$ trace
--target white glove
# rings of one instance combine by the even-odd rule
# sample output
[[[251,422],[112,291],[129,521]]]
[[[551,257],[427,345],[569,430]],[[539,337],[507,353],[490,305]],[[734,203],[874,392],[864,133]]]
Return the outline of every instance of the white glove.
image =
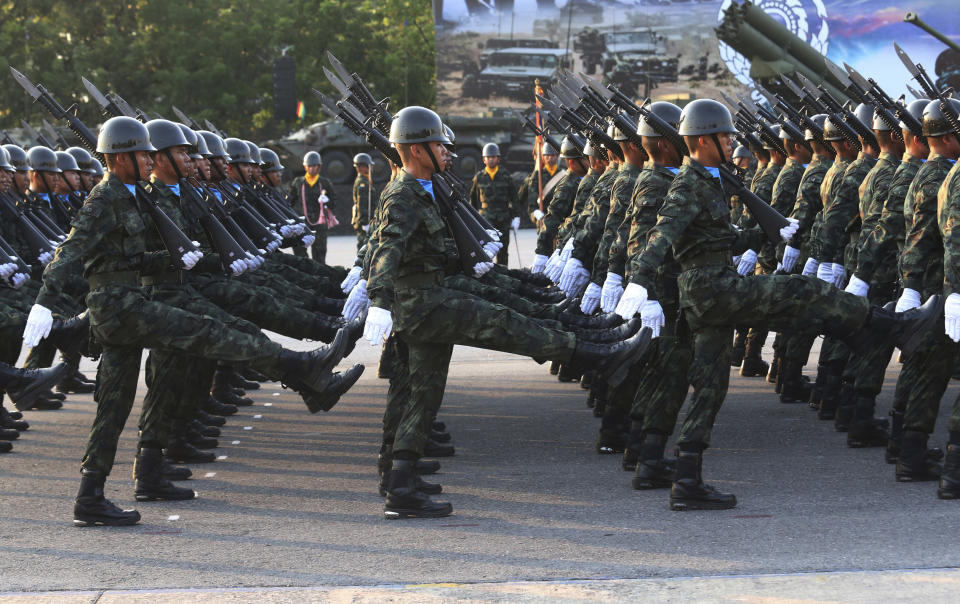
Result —
[[[569,260],[573,250],[574,246],[574,241],[573,237],[569,237],[566,242],[561,251],[560,256],[563,263],[564,264]]]
[[[25,273],[15,273],[11,279],[11,282],[14,289],[17,289],[30,279],[29,275]]]
[[[485,229],[486,233],[491,237],[493,241],[495,241],[499,242],[500,240],[501,233],[498,231],[494,229]]]
[[[960,294],[952,293],[946,299],[944,308],[945,318],[945,334],[955,342],[960,342]]]
[[[322,205],[324,205],[329,202],[329,197],[324,193],[322,193],[318,198],[318,202]]]
[[[554,283],[558,283],[561,274],[565,264],[565,260],[563,260],[561,250],[555,250],[548,263],[543,273]]]
[[[839,288],[842,288],[845,282],[846,278],[846,273],[844,265],[837,263],[833,263],[831,270],[832,272],[834,285]]]
[[[511,229],[513,230],[518,231],[520,227],[520,218],[519,216],[512,218],[511,225]]]
[[[788,273],[792,272],[795,265],[800,256],[801,251],[788,245],[789,246],[785,246],[782,261],[782,270]]]
[[[316,237],[312,234],[307,234],[302,237],[301,240],[304,246],[311,246],[314,242]]]
[[[45,265],[51,261],[54,255],[50,252],[44,252],[38,256],[38,260],[40,264]]]
[[[282,225],[280,228],[280,233],[282,237],[286,238],[291,236],[295,234],[295,230],[288,225]]]
[[[658,301],[647,300],[641,307],[641,319],[642,327],[648,327],[651,329],[653,338],[658,337],[662,327],[665,323],[665,316],[662,308]]]
[[[624,292],[622,284],[622,276],[618,274],[608,272],[602,288],[601,297],[601,310],[606,313],[613,312],[616,306]]]
[[[262,256],[256,256],[249,252],[246,252],[246,259],[251,268],[251,270],[255,270],[261,266],[263,262]]]
[[[539,209],[535,209],[532,213],[534,217],[537,222],[541,221],[544,218],[545,214],[538,208]]]
[[[829,283],[833,283],[834,280],[833,275],[833,263],[823,262],[818,267],[816,273],[816,277]]]
[[[648,294],[646,289],[641,285],[634,283],[630,283],[625,289],[623,295],[617,305],[614,312],[626,320],[632,319],[647,299]]]
[[[736,271],[742,276],[743,276],[753,273],[755,269],[758,255],[756,251],[751,249],[744,252],[741,256]]]
[[[365,324],[363,337],[368,340],[372,346],[381,346],[392,331],[393,323],[391,312],[378,307],[370,307]]]
[[[6,279],[15,273],[18,267],[18,265],[14,263],[8,263],[0,265],[0,279]]]
[[[531,274],[538,274],[543,272],[549,260],[547,256],[536,254],[534,262],[531,268]]]
[[[502,249],[503,245],[500,241],[492,241],[484,244],[483,248],[487,255],[491,260],[497,257],[498,253]]]
[[[807,260],[802,271],[802,276],[815,276],[819,267],[819,261],[811,256]]]
[[[587,287],[582,298],[580,308],[583,313],[589,315],[593,314],[597,308],[599,304],[601,296],[601,287],[595,283],[590,283]]]
[[[798,229],[798,220],[793,218],[787,218],[789,224],[778,231],[782,240],[786,242],[789,242]]]
[[[558,285],[569,297],[573,297],[572,293],[575,282],[582,272],[587,272],[583,267],[582,263],[577,258],[570,258],[565,264],[561,273]]]
[[[231,268],[232,276],[238,276],[247,270],[250,267],[245,259],[238,259],[229,264],[229,268]]]
[[[740,255],[737,255],[732,257],[732,262],[735,269],[739,264],[741,257]]]
[[[895,307],[895,312],[904,312],[919,307],[922,302],[919,292],[909,288],[904,288],[900,298],[898,300]]]
[[[53,318],[51,310],[39,304],[34,304],[29,312],[23,335],[23,339],[26,346],[31,348],[37,345],[40,341],[48,336],[53,324]]]
[[[278,249],[281,240],[273,240],[266,245],[266,251],[271,253]],[[304,240],[307,238],[305,236]],[[306,236],[309,237],[311,236]]]
[[[365,224],[361,226],[362,231],[366,233],[368,233],[370,228],[370,226],[369,224]]]
[[[861,297],[866,297],[869,290],[869,285],[860,279],[856,275],[852,275],[849,282],[844,290],[846,292]]]
[[[185,270],[190,270],[195,267],[202,257],[203,256],[202,252],[198,251],[191,251],[184,254],[181,259],[183,266]]]
[[[342,311],[342,315],[347,321],[351,321],[362,315],[369,305],[369,300],[367,292],[367,280],[359,280],[351,290],[346,300]]]
[[[481,262],[474,265],[474,277],[479,278],[491,270],[494,266],[494,262]]]
[[[341,283],[340,288],[345,293],[349,293],[360,280],[362,275],[362,268],[359,266],[353,266],[348,273],[345,279]]]

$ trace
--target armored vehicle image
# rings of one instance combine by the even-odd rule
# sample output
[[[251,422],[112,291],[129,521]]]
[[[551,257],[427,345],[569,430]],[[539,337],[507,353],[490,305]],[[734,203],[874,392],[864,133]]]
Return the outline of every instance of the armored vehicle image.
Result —
[[[487,63],[480,73],[467,75],[463,80],[462,93],[464,97],[487,98],[494,96],[502,96],[520,100],[531,100],[533,93],[535,81],[548,82],[562,69],[570,69],[571,65],[569,53],[562,49],[548,48],[518,48],[514,47],[492,51],[487,58]]]

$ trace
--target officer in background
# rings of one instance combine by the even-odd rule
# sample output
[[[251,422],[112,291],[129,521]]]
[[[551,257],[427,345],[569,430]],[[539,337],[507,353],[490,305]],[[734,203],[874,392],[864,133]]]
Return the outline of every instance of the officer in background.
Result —
[[[499,169],[500,153],[498,145],[494,143],[487,143],[483,148],[482,155],[485,167],[474,176],[470,192],[470,203],[500,232],[503,245],[497,256],[497,263],[508,266],[508,252],[510,240],[510,229],[519,229],[522,209],[519,204],[516,188],[508,171]]]
[[[354,156],[353,162],[357,173],[354,181],[352,194],[353,204],[351,223],[357,235],[357,249],[363,248],[369,237],[370,219],[373,214],[375,201],[373,194],[372,179],[370,175],[370,171],[373,161],[368,153],[359,153]]]
[[[293,208],[298,214],[302,213],[316,238],[311,246],[311,257],[315,260],[324,264],[327,248],[327,229],[336,225],[338,221],[333,217],[334,193],[332,182],[321,175],[322,165],[320,154],[315,151],[310,151],[303,157],[304,175],[294,179],[290,186],[289,192]],[[294,254],[306,257],[306,250],[302,247],[294,247]]]

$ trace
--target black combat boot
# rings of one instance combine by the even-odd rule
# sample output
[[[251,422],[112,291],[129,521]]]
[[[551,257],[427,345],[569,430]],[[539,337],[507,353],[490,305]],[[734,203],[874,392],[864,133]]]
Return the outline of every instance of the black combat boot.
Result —
[[[348,342],[348,335],[345,328],[339,330],[330,344],[307,352],[298,352],[283,350],[280,355],[280,361],[284,374],[283,382],[303,395],[308,393],[321,394],[334,375],[332,371],[342,358]]]
[[[57,392],[68,394],[73,393],[80,394],[93,393],[95,389],[95,381],[88,380],[76,367],[68,362],[70,369],[67,376],[56,387]]]
[[[231,376],[230,384],[234,387],[247,391],[256,390],[262,388],[259,382],[246,379],[241,371],[237,370]]]
[[[443,431],[431,430],[429,434],[429,438],[434,441],[440,443],[448,443],[452,440],[452,436],[448,433]]]
[[[544,304],[555,304],[565,300],[565,295],[560,289],[549,289],[525,283],[521,283],[519,288],[517,294],[532,301]]]
[[[49,393],[50,389],[65,377],[70,369],[67,364],[62,363],[47,369],[18,369],[0,362],[0,389],[5,390],[15,406],[18,410],[27,410],[34,407],[38,399]]]
[[[895,474],[897,482],[909,482],[936,481],[941,477],[942,469],[938,461],[932,459],[927,447],[928,435],[923,431],[905,430],[903,434],[901,447],[896,466]]]
[[[208,397],[207,401],[203,405],[203,411],[213,416],[226,417],[237,413],[238,409],[235,405],[222,403],[212,397]]]
[[[808,401],[808,405],[811,409],[819,411],[822,401],[823,391],[826,386],[829,369],[828,365],[820,363],[817,368],[817,374],[813,385],[811,389]]]
[[[581,376],[580,381],[580,387],[585,390],[589,390],[596,377],[596,373],[593,371],[587,371]]]
[[[192,472],[188,467],[171,465],[165,456],[161,461],[161,468],[160,473],[163,478],[167,480],[176,481],[188,480],[192,476]]]
[[[837,407],[835,418],[835,430],[838,432],[847,432],[851,423],[853,422],[855,410],[856,401],[853,390],[853,385],[848,383],[843,383],[841,387],[839,403]]]
[[[762,377],[766,376],[770,366],[761,358],[761,349],[762,343],[747,339],[743,360],[739,372],[742,377]]]
[[[186,439],[183,427],[174,428],[174,434],[167,446],[166,451],[167,460],[172,463],[186,463],[190,464],[203,463],[211,463],[215,461],[216,457],[214,453],[207,451],[202,451],[189,443]]]
[[[65,352],[74,353],[84,349],[87,345],[89,338],[89,312],[85,311],[79,315],[66,319],[54,319],[50,332],[46,339],[58,349]]]
[[[196,492],[191,489],[178,487],[162,476],[163,455],[160,448],[141,447],[135,459],[133,471],[135,482],[135,497],[137,501],[174,500],[189,500],[197,497]]]
[[[450,457],[455,455],[455,449],[453,445],[449,444],[439,443],[428,439],[424,447],[424,455],[430,457]]]
[[[803,380],[802,371],[802,361],[781,359],[781,367],[779,371],[778,380],[780,384],[779,395],[780,393],[780,402],[786,404],[801,403],[809,401],[811,389],[808,382]]]
[[[621,466],[624,471],[634,471],[638,462],[644,437],[643,422],[642,417],[640,420],[632,419],[623,455]]]
[[[664,460],[664,450],[669,436],[661,434],[646,434],[642,443],[638,462],[632,484],[634,490],[645,490],[671,487],[676,467]]]
[[[890,436],[887,428],[889,424],[886,420],[881,420],[874,418],[875,402],[875,396],[860,395],[855,398],[854,418],[849,427],[847,438],[848,447],[855,448],[878,447],[886,446]]]
[[[775,385],[775,392],[779,394],[781,381],[779,377],[782,365],[782,357],[778,349],[774,348],[774,355],[769,368],[766,378],[767,382]]]
[[[232,367],[225,365],[218,365],[214,375],[211,396],[219,402],[223,404],[228,404],[240,407],[250,406],[253,405],[253,400],[242,396],[238,396],[231,385],[232,377],[235,371]]]
[[[438,421],[434,420],[431,425],[431,429],[442,432],[446,431],[446,423],[442,421]]]
[[[563,383],[578,382],[583,372],[575,366],[569,363],[563,363],[561,366],[557,376],[558,380]]]
[[[818,412],[818,418],[825,421],[834,420],[836,416],[837,409],[840,405],[842,396],[842,375],[833,371],[828,370],[821,389],[821,397]]]
[[[388,489],[388,484],[392,463],[392,459],[388,453],[382,453],[378,458],[378,464],[379,486],[378,491],[381,497],[386,496]],[[428,495],[442,494],[442,485],[435,483],[431,483],[423,480],[419,472],[414,468],[415,472],[413,482],[415,487],[420,491]]]
[[[18,439],[20,435],[20,433],[17,429],[0,428],[0,441],[10,441]]]
[[[586,369],[597,369],[599,378],[607,382],[608,386],[612,388],[621,384],[626,377],[630,368],[641,360],[649,347],[652,331],[648,328],[643,328],[635,335],[626,340],[610,344],[598,344],[577,340],[574,351],[571,357],[571,363]]]
[[[74,525],[79,526],[104,525],[109,526],[124,526],[133,525],[139,522],[141,517],[135,509],[121,509],[105,498],[103,488],[105,483],[106,475],[100,471],[84,469],[81,476],[81,483],[74,507]]]
[[[198,408],[195,413],[195,418],[201,423],[208,426],[217,427],[221,427],[225,425],[226,421],[225,417],[219,415],[215,415],[208,412],[201,408]]]
[[[889,438],[885,453],[885,460],[887,464],[894,464],[897,462],[902,444],[904,412],[893,409],[890,412],[891,424]]]
[[[389,519],[416,517],[432,518],[449,516],[453,510],[451,504],[433,501],[429,494],[418,488],[418,481],[422,482],[415,468],[415,461],[409,460],[394,459],[389,473],[387,490],[384,509],[384,516]]]
[[[266,376],[259,372],[249,367],[244,367],[241,371],[241,373],[245,379],[257,382],[275,381]]]
[[[556,318],[568,328],[606,329],[618,326],[625,321],[615,313],[608,313],[588,316],[575,312],[563,312]]]
[[[0,453],[8,453],[12,451],[13,447],[11,443],[7,441],[0,441]]]
[[[561,363],[560,361],[552,361],[549,370],[549,375],[557,375],[560,369]]]
[[[21,431],[25,431],[29,429],[29,425],[28,422],[20,420],[14,418],[11,413],[0,404],[0,427]]]
[[[191,445],[201,450],[206,450],[213,449],[219,446],[218,440],[215,438],[205,436],[188,425],[185,430],[185,440]]]
[[[364,370],[365,366],[361,364],[357,364],[345,371],[334,373],[322,392],[316,394],[312,393],[302,393],[303,399],[310,413],[316,413],[320,411],[328,411],[334,407],[342,395],[346,392],[358,381]]]
[[[311,310],[334,316],[339,316],[341,313],[345,304],[346,299],[337,299],[318,296],[311,302]]]
[[[193,431],[198,433],[203,436],[207,437],[216,438],[221,435],[221,431],[218,427],[205,425],[197,419],[193,419],[188,422],[188,428]]]
[[[946,500],[951,500],[960,499],[960,445],[956,444],[948,444],[946,458],[940,479],[937,494],[938,498]]]
[[[613,328],[599,329],[573,329],[574,334],[585,341],[596,343],[613,343],[627,339],[639,332],[642,327],[642,322],[638,317]],[[590,388],[588,384],[585,388]]]
[[[702,453],[691,451],[678,450],[676,469],[670,493],[670,508],[675,511],[694,510],[720,510],[734,508],[737,502],[735,495],[726,493],[721,493],[712,486],[704,484],[702,480]]]
[[[439,461],[433,460],[417,459],[414,466],[416,472],[421,475],[427,475],[436,473],[441,469],[441,465]]]
[[[733,347],[731,357],[731,366],[736,367],[740,367],[745,356],[746,348],[746,340],[747,330],[736,329]]]
[[[937,326],[943,317],[943,296],[933,295],[922,306],[900,313],[885,308],[871,307],[865,324],[856,332],[840,337],[855,351],[862,346],[873,346],[892,343],[906,356],[915,350],[921,343],[926,333]]]

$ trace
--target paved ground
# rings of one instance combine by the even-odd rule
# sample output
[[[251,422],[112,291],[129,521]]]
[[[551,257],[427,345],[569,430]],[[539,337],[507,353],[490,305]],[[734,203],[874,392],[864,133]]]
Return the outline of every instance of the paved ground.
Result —
[[[669,512],[665,491],[633,492],[617,458],[597,456],[592,449],[597,427],[579,386],[559,383],[531,360],[487,351],[456,348],[442,415],[454,436],[458,455],[444,461],[440,479],[456,513],[451,518],[428,521],[383,520],[376,490],[375,463],[385,382],[376,378],[376,353],[363,343],[354,355],[369,368],[359,383],[331,413],[310,416],[294,394],[270,383],[252,395],[257,405],[243,409],[224,428],[218,462],[194,468],[200,499],[187,503],[141,503],[142,524],[126,529],[74,529],[69,519],[78,480],[78,462],[93,414],[92,396],[74,396],[62,411],[28,413],[32,427],[0,463],[0,602],[21,600],[66,602],[117,601],[358,601],[471,599],[586,600],[598,599],[695,600],[763,602],[798,600],[888,601],[908,598],[954,602],[960,574],[948,568],[960,566],[960,506],[936,499],[934,484],[897,484],[879,449],[848,450],[843,438],[804,407],[779,405],[765,381],[735,377],[706,458],[706,479],[739,495],[740,506],[727,512]],[[121,505],[132,505],[131,467],[136,435],[134,419],[121,440],[117,466],[107,485],[108,496]],[[349,262],[349,238],[331,240],[331,261]],[[953,385],[945,397],[936,441],[944,441],[946,414],[958,391]],[[886,413],[898,367],[892,364],[878,408]],[[527,263],[532,258],[529,233],[523,235]],[[168,590],[148,593],[122,590]]]

